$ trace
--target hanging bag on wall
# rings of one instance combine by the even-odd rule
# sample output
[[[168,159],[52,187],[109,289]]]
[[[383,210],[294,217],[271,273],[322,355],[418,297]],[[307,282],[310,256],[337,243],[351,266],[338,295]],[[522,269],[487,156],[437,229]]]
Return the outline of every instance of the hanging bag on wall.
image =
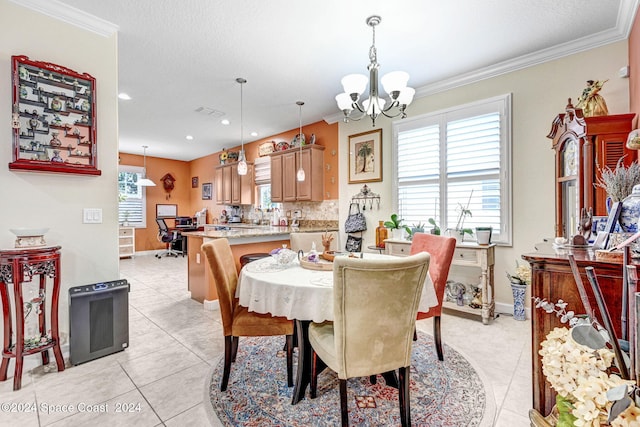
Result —
[[[366,224],[366,220],[363,213],[361,213],[359,205],[355,203],[351,203],[348,216],[345,222],[345,233],[352,233],[365,231],[367,229]],[[352,209],[355,205],[357,212],[352,214]]]
[[[357,237],[352,235],[348,235],[345,249],[349,252],[360,252],[361,250],[363,238],[361,237]]]

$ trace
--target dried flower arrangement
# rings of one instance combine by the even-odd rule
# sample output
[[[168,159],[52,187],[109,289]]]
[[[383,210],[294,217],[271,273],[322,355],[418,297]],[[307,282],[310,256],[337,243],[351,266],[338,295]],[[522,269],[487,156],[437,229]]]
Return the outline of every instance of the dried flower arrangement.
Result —
[[[621,201],[629,195],[630,195],[634,186],[640,184],[640,165],[636,160],[627,167],[622,163],[624,156],[618,162],[614,171],[610,167],[600,168],[600,175],[594,185],[604,189],[613,202]]]

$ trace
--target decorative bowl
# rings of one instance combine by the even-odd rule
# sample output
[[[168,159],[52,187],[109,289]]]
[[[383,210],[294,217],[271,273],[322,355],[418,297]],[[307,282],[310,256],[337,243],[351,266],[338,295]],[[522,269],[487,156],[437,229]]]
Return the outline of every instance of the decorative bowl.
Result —
[[[289,249],[284,248],[279,250],[275,253],[272,253],[271,256],[275,259],[277,264],[284,265],[289,264],[294,261],[297,257],[297,253]]]
[[[15,228],[9,230],[18,237],[25,237],[42,236],[48,232],[50,228]]]

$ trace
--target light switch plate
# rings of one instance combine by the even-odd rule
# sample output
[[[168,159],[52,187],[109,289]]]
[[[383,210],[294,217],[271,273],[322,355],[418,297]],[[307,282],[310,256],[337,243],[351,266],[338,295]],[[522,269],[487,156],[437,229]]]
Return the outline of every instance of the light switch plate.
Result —
[[[102,223],[102,209],[98,208],[83,208],[83,223],[88,224],[98,224]]]

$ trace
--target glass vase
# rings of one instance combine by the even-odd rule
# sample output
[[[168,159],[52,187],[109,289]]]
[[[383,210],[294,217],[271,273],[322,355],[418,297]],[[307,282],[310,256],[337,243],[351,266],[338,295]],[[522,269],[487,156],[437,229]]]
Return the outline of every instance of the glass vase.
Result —
[[[376,229],[376,247],[380,248],[384,248],[385,244],[384,240],[388,238],[388,232],[387,228],[383,225],[383,221],[379,221],[379,225]]]

